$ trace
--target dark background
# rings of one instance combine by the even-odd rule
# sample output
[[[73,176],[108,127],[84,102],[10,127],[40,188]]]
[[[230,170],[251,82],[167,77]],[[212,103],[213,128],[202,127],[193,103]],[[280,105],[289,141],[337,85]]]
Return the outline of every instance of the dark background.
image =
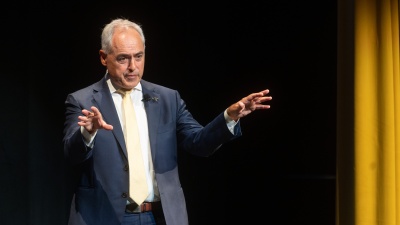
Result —
[[[120,1],[85,3],[66,1],[52,3],[38,2],[26,4],[12,1],[0,16],[2,22],[1,91],[2,103],[0,121],[0,225],[66,225],[70,194],[69,173],[63,160],[62,133],[64,117],[64,102],[67,94],[99,80],[106,72],[99,59],[101,28],[112,19],[121,16],[142,23],[146,38],[146,63],[144,79],[179,90],[195,118],[204,125],[230,105],[248,94],[269,88],[273,97],[270,110],[257,111],[241,120],[243,136],[225,145],[211,158],[197,158],[181,152],[179,159],[182,185],[186,194],[190,225],[244,224],[299,225],[335,225],[336,127],[336,66],[337,4],[335,0],[315,1],[270,1],[244,1],[236,3],[221,1],[208,2]]]

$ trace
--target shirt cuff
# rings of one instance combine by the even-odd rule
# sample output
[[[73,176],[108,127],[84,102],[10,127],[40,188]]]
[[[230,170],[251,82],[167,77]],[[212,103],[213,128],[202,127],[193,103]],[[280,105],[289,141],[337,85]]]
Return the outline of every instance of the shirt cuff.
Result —
[[[224,117],[228,128],[231,133],[234,134],[234,128],[239,121],[241,119],[239,119],[236,121],[235,122],[232,118],[231,119],[227,113],[227,110],[225,110],[224,113]]]
[[[96,137],[97,131],[92,134],[90,134],[82,125],[81,128],[81,133],[84,139],[85,144],[89,147],[91,148],[93,147],[93,143],[95,142],[93,142],[95,135]]]

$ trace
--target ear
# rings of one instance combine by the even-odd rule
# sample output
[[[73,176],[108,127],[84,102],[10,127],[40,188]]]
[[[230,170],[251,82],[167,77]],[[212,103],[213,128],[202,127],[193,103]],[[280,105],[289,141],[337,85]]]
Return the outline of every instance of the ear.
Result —
[[[101,62],[105,67],[107,64],[107,59],[106,61],[107,55],[103,50],[100,50],[99,53]]]

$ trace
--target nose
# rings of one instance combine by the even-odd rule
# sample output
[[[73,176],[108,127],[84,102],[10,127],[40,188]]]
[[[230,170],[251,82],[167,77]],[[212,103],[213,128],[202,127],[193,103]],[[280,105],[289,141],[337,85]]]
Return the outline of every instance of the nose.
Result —
[[[133,57],[129,59],[128,64],[128,69],[135,70],[136,66],[135,62],[134,57]]]

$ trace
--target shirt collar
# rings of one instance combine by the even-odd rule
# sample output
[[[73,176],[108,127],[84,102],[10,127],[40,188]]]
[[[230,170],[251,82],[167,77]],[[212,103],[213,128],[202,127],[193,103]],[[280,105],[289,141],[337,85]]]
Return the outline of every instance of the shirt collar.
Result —
[[[109,77],[110,76],[107,76],[107,80],[106,81],[110,91],[112,93],[116,92],[117,90],[112,83]],[[142,87],[140,81],[136,87],[134,87],[135,90],[142,91]]]

